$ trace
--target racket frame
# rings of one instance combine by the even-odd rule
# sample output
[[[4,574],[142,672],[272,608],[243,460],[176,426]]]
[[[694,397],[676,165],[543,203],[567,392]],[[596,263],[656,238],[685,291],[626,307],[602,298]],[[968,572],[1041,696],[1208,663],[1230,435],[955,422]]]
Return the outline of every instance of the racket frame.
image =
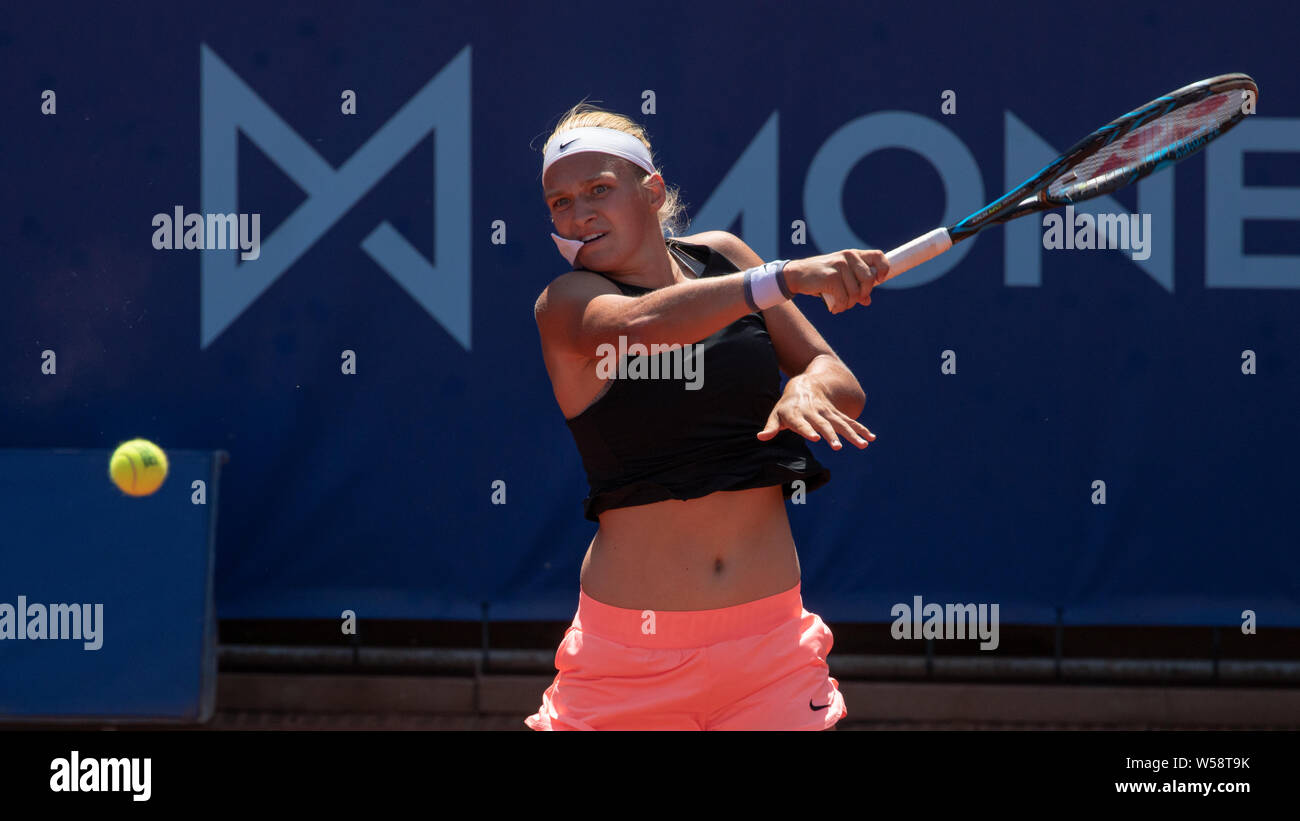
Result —
[[[1047,190],[1052,182],[1102,149],[1156,119],[1176,109],[1199,102],[1213,95],[1238,89],[1251,92],[1258,100],[1258,87],[1247,74],[1231,73],[1208,78],[1177,89],[1129,112],[1083,138],[1018,186],[991,203],[950,226],[936,229],[888,252],[890,272],[877,280],[879,284],[947,251],[954,244],[972,236],[986,228],[1032,213],[1080,202],[1115,191],[1196,153],[1214,139],[1230,130],[1247,116],[1242,105],[1227,119],[1189,143],[1171,156],[1162,151],[1137,166],[1112,172],[1097,179],[1106,181],[1096,186],[1087,186],[1086,196],[1051,196]]]
[[[956,243],[991,225],[999,224],[1029,213],[1080,202],[1118,190],[1195,153],[1211,141],[1237,125],[1246,115],[1239,107],[1234,115],[1196,139],[1193,146],[1158,161],[1153,158],[1122,173],[1112,173],[1104,184],[1089,190],[1086,196],[1051,196],[1046,192],[1050,184],[1074,167],[1104,148],[1150,122],[1176,109],[1199,102],[1213,95],[1237,89],[1251,92],[1258,98],[1258,88],[1247,74],[1232,73],[1201,80],[1162,96],[1120,117],[1080,140],[1017,187],[992,203],[947,228],[951,240]]]

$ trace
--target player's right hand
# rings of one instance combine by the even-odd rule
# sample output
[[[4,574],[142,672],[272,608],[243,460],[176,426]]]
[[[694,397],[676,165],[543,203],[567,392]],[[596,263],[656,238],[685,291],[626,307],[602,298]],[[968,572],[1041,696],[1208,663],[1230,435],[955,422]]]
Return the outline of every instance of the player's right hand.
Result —
[[[877,250],[846,249],[835,253],[788,261],[783,270],[787,286],[794,293],[822,296],[831,313],[836,314],[847,310],[856,304],[869,305],[871,289],[888,274],[889,264],[884,252]]]

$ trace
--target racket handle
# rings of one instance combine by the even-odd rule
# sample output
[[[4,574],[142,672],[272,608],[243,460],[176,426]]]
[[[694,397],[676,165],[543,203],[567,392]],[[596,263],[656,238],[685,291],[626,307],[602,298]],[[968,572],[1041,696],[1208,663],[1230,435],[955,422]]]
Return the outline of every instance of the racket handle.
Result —
[[[934,230],[890,251],[886,254],[890,267],[889,271],[881,282],[888,280],[949,250],[953,243],[946,228],[941,227]]]
[[[877,283],[886,281],[943,253],[952,247],[952,240],[946,228],[940,227],[886,253],[890,268],[886,276]],[[830,305],[829,298],[824,293],[822,297],[829,309]]]

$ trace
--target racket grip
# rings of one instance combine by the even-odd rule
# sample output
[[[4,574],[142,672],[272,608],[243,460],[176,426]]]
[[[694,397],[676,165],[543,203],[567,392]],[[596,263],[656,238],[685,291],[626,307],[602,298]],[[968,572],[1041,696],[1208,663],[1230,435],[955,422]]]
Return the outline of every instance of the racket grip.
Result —
[[[886,255],[890,267],[888,273],[880,282],[888,280],[949,250],[953,243],[946,228],[941,227],[934,230],[890,251]]]
[[[946,228],[941,227],[934,230],[890,251],[885,255],[890,267],[887,275],[876,283],[884,282],[945,252],[952,247],[952,240]],[[823,293],[822,298],[829,308],[831,304],[829,298]]]

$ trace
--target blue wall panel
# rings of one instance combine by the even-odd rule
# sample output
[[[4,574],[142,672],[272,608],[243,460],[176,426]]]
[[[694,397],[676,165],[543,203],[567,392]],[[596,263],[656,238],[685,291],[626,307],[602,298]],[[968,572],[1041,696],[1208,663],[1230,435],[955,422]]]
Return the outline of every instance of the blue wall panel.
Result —
[[[546,379],[531,311],[538,292],[566,268],[549,238],[538,151],[558,113],[586,97],[645,122],[669,183],[680,186],[697,230],[732,229],[766,258],[810,256],[849,247],[891,247],[992,199],[1088,131],[1164,92],[1212,74],[1245,70],[1260,84],[1259,113],[1204,153],[1115,197],[1108,208],[1153,214],[1152,256],[1139,264],[1120,251],[1043,251],[1041,222],[999,228],[878,290],[871,306],[831,317],[814,298],[798,302],[868,391],[864,421],[881,439],[865,452],[812,445],[834,478],[791,512],[809,605],[831,621],[888,621],[895,601],[1000,602],[1003,621],[1088,623],[1231,624],[1255,608],[1262,624],[1300,626],[1299,562],[1291,516],[1298,399],[1300,81],[1291,41],[1300,12],[1279,3],[1228,29],[1210,3],[1130,3],[1081,16],[1073,6],[999,4],[995,13],[890,4],[566,4],[466,3],[384,9],[354,4],[232,2],[186,11],[159,1],[118,9],[32,6],[6,12],[0,300],[0,444],[19,447],[105,447],[140,434],[167,446],[229,450],[217,548],[216,603],[221,618],[336,618],[347,608],[366,618],[478,618],[569,619],[577,602],[579,563],[595,526],[581,518],[585,476]],[[183,211],[260,213],[261,256],[240,263],[234,251],[155,250],[153,215]],[[809,244],[792,245],[789,225],[806,219]],[[958,353],[958,374],[940,374],[941,351]],[[57,91],[57,114],[40,114],[42,90]],[[1090,503],[1092,481],[1107,482],[1107,505]],[[57,352],[57,375],[40,372],[42,351]],[[340,113],[342,91],[357,92],[357,114]],[[506,481],[508,504],[491,504],[493,481]],[[946,89],[957,92],[957,114],[939,112]],[[356,352],[357,374],[341,374],[342,352]],[[1258,356],[1258,374],[1241,373],[1245,349]],[[645,91],[654,91],[655,114],[641,114]]]

